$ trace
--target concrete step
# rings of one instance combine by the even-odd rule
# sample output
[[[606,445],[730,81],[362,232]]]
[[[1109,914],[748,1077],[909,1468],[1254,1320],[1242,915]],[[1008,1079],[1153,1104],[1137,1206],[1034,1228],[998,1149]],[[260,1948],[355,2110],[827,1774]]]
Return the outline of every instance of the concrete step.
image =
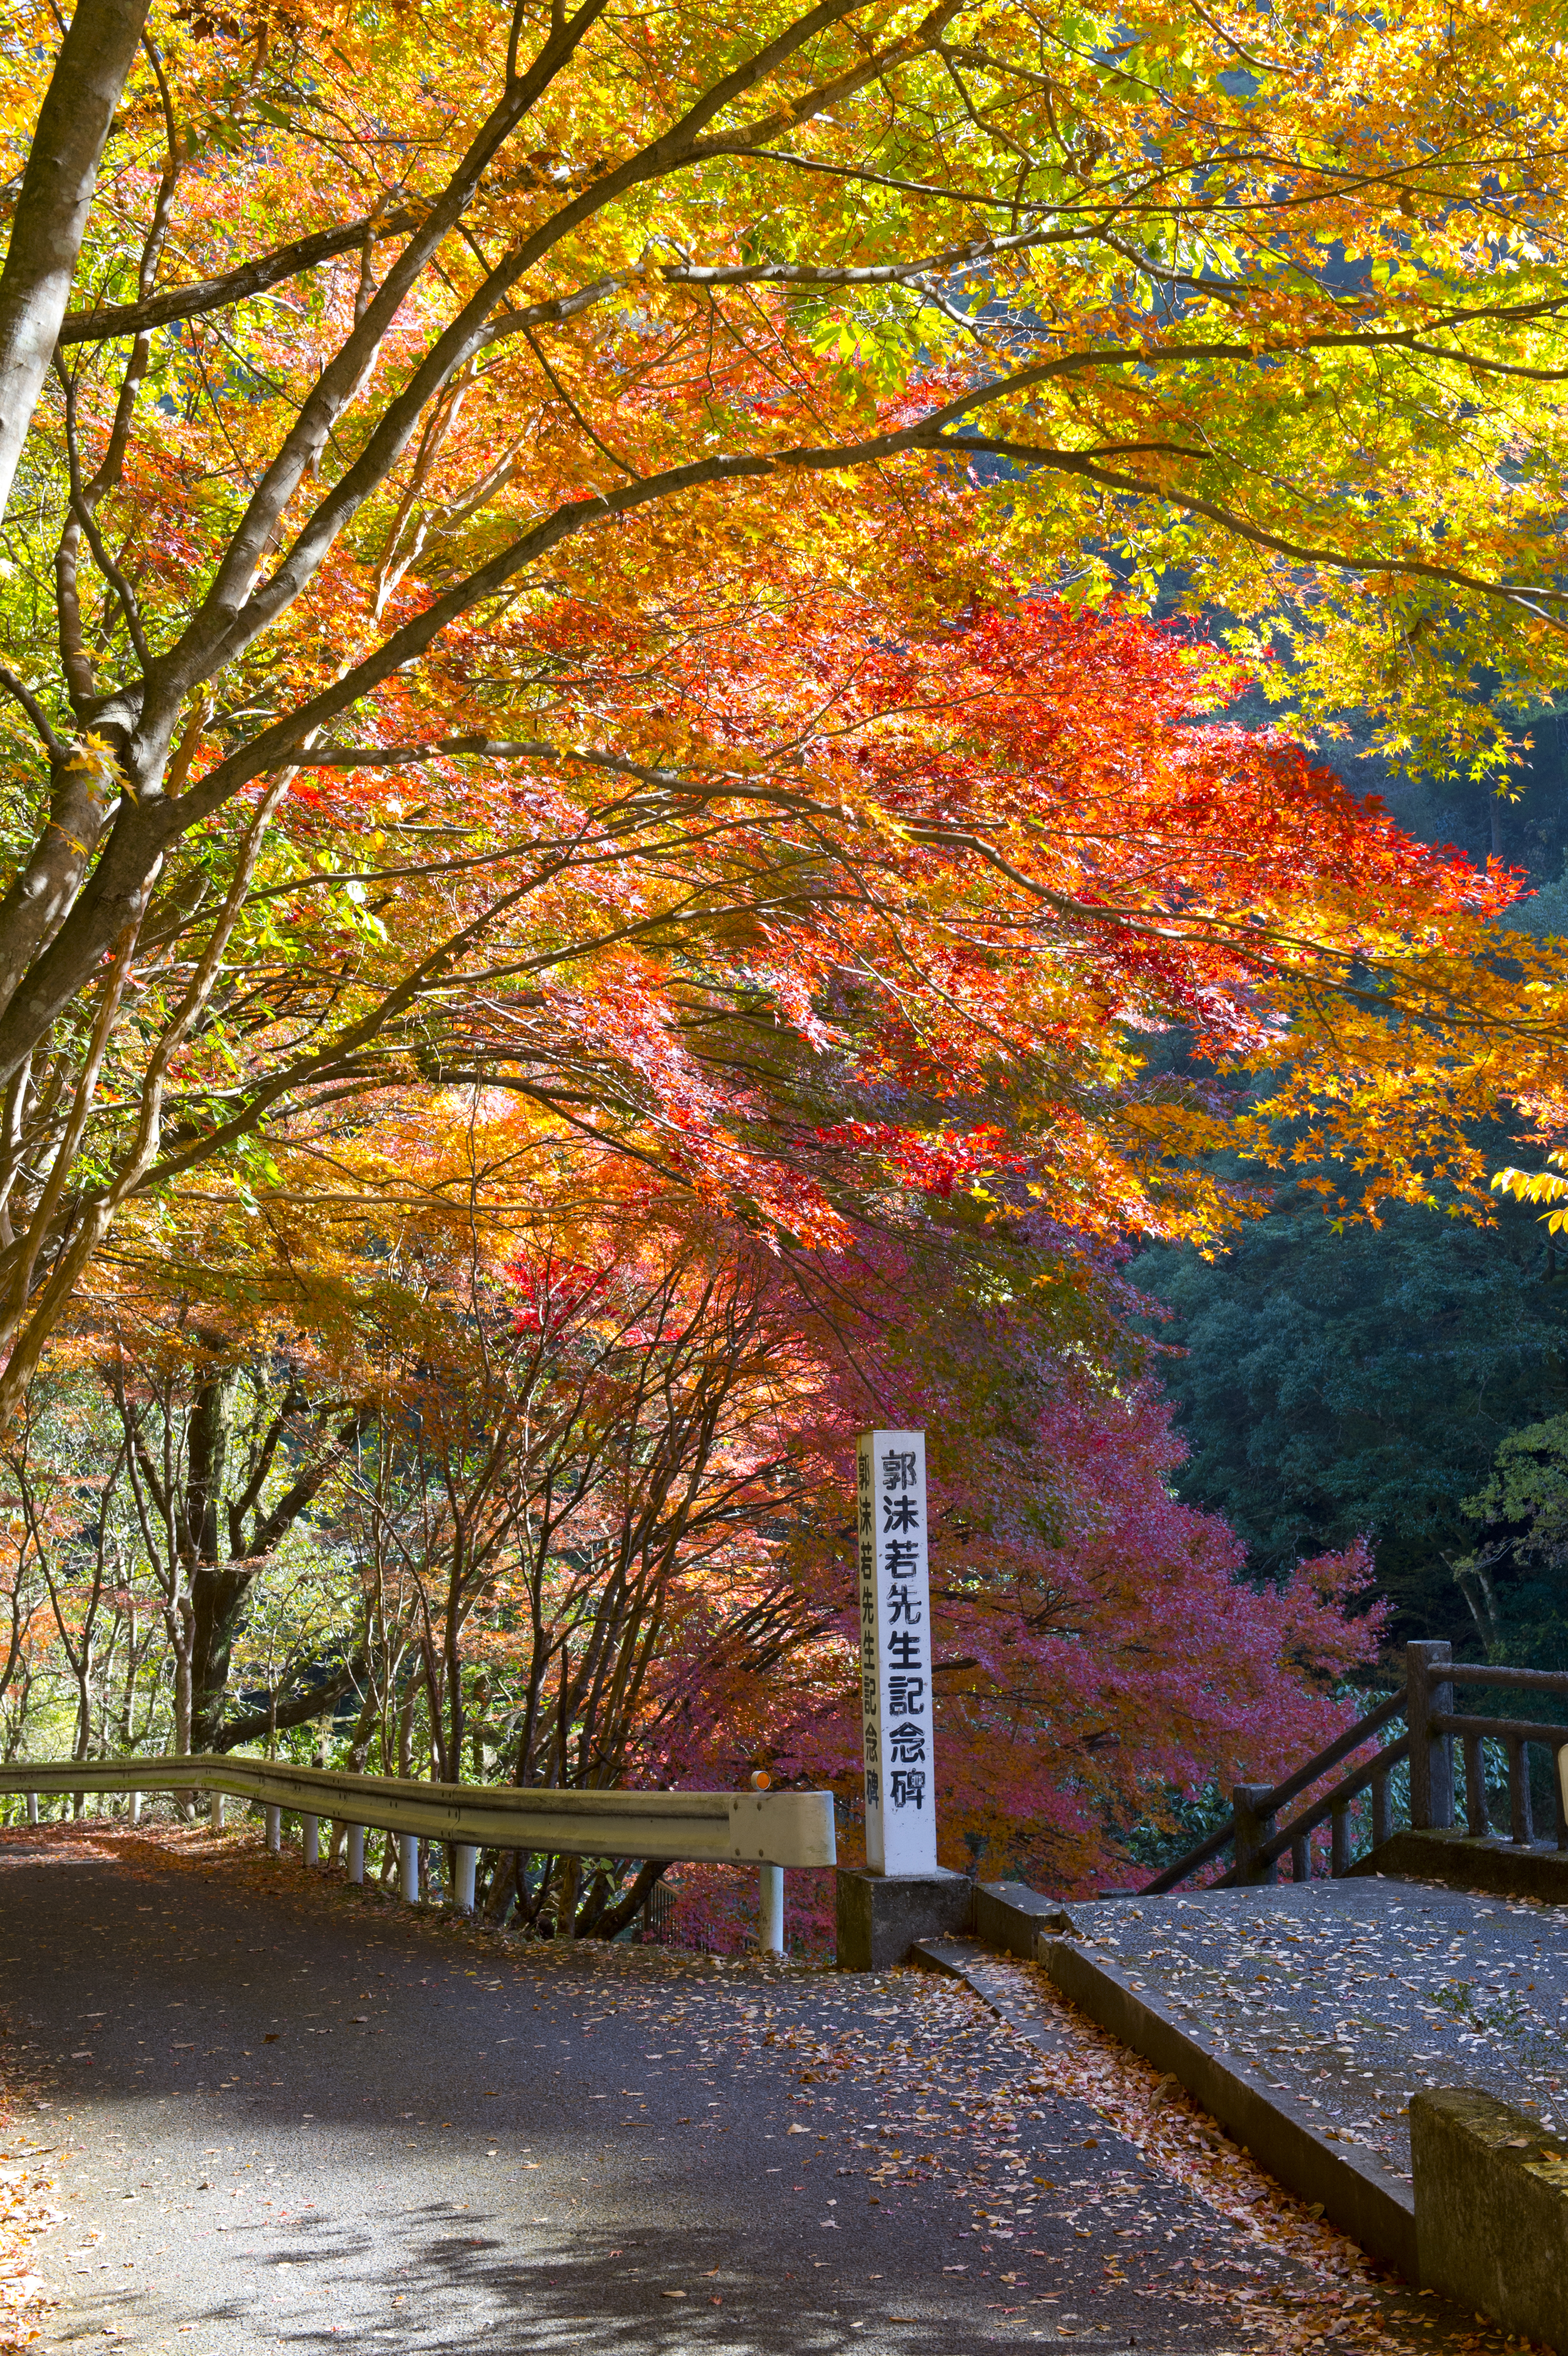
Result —
[[[1551,2127],[1568,2120],[1568,1918],[1538,1903],[1464,1893],[1387,1878],[1356,1877],[1341,1880],[1101,1901],[1070,1908],[1080,1953],[1115,1966],[1163,2010],[1290,2094],[1320,2120],[1326,2135],[1371,2150],[1402,2178],[1409,2174],[1408,2103],[1415,2090],[1467,2083],[1537,2115]]]
[[[1149,1983],[1163,1944],[1157,1937],[1132,1961],[1125,1925],[1096,1939],[1047,1934],[1042,1960],[1055,1986],[1048,1991],[1042,1973],[971,1938],[949,1936],[919,1942],[912,1961],[965,1980],[1011,2029],[1047,2053],[1065,2043],[1060,1995],[1070,1994],[1100,2023],[1182,2083],[1235,2139],[1280,2180],[1415,2285],[1429,2287],[1530,2343],[1568,2351],[1568,2138],[1545,2130],[1534,2115],[1474,2088],[1415,2088],[1410,2097],[1414,2176],[1396,2174],[1377,2153],[1327,2124],[1313,2102],[1196,2024],[1179,2020]],[[1253,1900],[1248,1963],[1258,1961],[1301,1912],[1305,1890],[1284,1911],[1267,1901],[1291,1898],[1288,1891],[1214,1894]],[[1347,1953],[1365,1956],[1367,1912],[1336,1889],[1318,1886],[1325,1914],[1339,1916]],[[1390,1905],[1390,1926],[1397,1933],[1423,1895],[1414,1891]],[[1408,1941],[1416,1958],[1433,1924],[1430,1913],[1418,1915]],[[1037,1909],[1019,1912],[1020,1923],[1038,1920]]]
[[[1552,2131],[1568,2123],[1568,1916],[1540,1901],[1398,1879],[1384,1872],[1339,1880],[1060,1903],[1007,1884],[976,1892],[976,1923],[992,1945],[1037,1958],[1060,1990],[1179,2083],[1286,2185],[1414,2279],[1409,2106],[1414,2095],[1462,2085],[1477,2088]],[[960,1971],[1000,2011],[1007,1975],[987,1970],[982,1943],[923,1941],[917,1957],[930,1967]],[[1438,1839],[1476,1864],[1485,1845]]]

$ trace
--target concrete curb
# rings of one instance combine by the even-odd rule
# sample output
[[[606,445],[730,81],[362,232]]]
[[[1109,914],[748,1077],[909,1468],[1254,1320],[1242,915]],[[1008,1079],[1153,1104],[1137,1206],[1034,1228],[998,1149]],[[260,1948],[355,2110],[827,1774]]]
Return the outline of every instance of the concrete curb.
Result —
[[[1536,1900],[1553,1905],[1568,1905],[1568,1855],[1544,1844],[1518,1845],[1493,1837],[1476,1839],[1451,1832],[1408,1829],[1398,1833],[1350,1868],[1352,1877],[1381,1875],[1433,1883],[1467,1892],[1477,1891],[1505,1899]]]
[[[1071,1932],[1074,1928],[1070,1913],[1061,1901],[1034,1891],[1027,1884],[1012,1881],[976,1884],[972,1921],[968,1926],[975,1938],[1032,1962],[1041,1932]]]
[[[1072,1938],[1040,1934],[1034,1953],[1059,1990],[1097,2023],[1163,2071],[1170,2072],[1216,2121],[1285,2187],[1309,2204],[1319,2204],[1325,2216],[1375,2257],[1395,2268],[1413,2286],[1420,2283],[1413,2190],[1371,2151],[1334,2145],[1289,2097],[1166,2012],[1112,1964],[1090,1956]],[[983,1961],[955,1940],[930,1940],[917,1944],[911,1960],[962,1979],[1012,2027],[1042,2046],[1046,2040],[987,1982]]]

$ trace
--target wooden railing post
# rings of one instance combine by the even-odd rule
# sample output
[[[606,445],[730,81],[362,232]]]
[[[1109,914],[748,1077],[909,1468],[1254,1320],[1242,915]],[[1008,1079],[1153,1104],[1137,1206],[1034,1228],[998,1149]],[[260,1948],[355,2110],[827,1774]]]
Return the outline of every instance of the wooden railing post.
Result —
[[[1371,1842],[1374,1849],[1382,1846],[1392,1837],[1392,1814],[1390,1801],[1390,1777],[1387,1771],[1374,1772],[1371,1783],[1372,1828]]]
[[[1489,1836],[1490,1827],[1486,1800],[1482,1738],[1477,1735],[1467,1735],[1462,1740],[1465,1768],[1465,1790],[1467,1832],[1471,1837],[1480,1838]]]
[[[1260,1867],[1257,1854],[1275,1831],[1274,1816],[1260,1813],[1272,1793],[1272,1786],[1264,1784],[1239,1784],[1233,1787],[1234,1835],[1234,1872],[1237,1884],[1275,1883],[1277,1878],[1277,1859]]]
[[[1508,1741],[1509,1779],[1511,1841],[1516,1845],[1531,1846],[1534,1838],[1527,1746],[1521,1738],[1509,1737]]]
[[[1425,1640],[1406,1646],[1407,1715],[1410,1740],[1411,1822],[1414,1829],[1449,1830],[1453,1822],[1452,1739],[1432,1729],[1433,1716],[1453,1713],[1452,1684],[1431,1676],[1432,1671],[1450,1665],[1453,1652],[1447,1642]]]

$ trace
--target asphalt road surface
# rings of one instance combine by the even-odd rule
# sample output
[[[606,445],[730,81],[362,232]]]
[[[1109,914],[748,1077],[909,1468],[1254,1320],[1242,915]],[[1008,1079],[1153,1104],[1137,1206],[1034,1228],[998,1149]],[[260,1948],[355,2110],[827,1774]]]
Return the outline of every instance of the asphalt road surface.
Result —
[[[965,1988],[908,1972],[874,1977],[624,1949],[514,1947],[266,1858],[253,1840],[59,1828],[0,1835],[0,2006],[30,2141],[51,2153],[69,2225],[43,2248],[41,2267],[66,2294],[48,2344],[163,2349],[220,2356],[260,2349],[560,2350],[816,2351],[853,2345],[932,2356],[1002,2344],[1214,2351],[1287,2345],[1282,2319],[1312,2288],[1286,2256],[1239,2249],[1235,2220],[1150,2164],[1089,2104],[1030,2083],[1030,2061]]]

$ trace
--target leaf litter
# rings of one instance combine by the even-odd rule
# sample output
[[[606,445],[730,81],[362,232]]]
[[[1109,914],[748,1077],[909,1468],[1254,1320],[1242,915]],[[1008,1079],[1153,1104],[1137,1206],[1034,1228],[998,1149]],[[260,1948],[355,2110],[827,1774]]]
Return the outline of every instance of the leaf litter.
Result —
[[[581,2035],[640,2019],[649,2049],[647,2074],[687,2071],[711,2091],[749,2077],[784,2081],[784,2101],[798,2113],[785,2130],[813,2140],[787,2174],[832,2171],[833,2206],[859,2181],[873,2211],[913,2200],[970,2250],[939,2268],[944,2289],[972,2288],[997,2339],[1155,2346],[1380,2356],[1500,2356],[1521,2344],[1428,2295],[1416,2295],[1266,2174],[1179,2087],[1071,2007],[1037,1966],[987,1957],[985,1981],[1010,2019],[962,1983],[916,1969],[854,1976],[756,1956],[739,1960],[655,1948],[596,1948],[513,1938],[461,1919],[397,1909],[400,1933],[446,1951],[471,1992],[569,1998]],[[283,1867],[252,1837],[155,1826],[112,1839],[112,1851],[139,1879],[197,1871],[295,1907],[373,1904],[380,1894]],[[484,1979],[456,1958],[477,1949],[490,1964]],[[896,2316],[905,2321],[915,2287],[905,2276]],[[695,2108],[677,2126],[701,2134]]]
[[[9,2050],[0,2068],[0,2350],[21,2350],[39,2340],[60,2297],[56,2286],[39,2271],[40,2244],[65,2222],[64,2213],[53,2203],[57,2179],[39,2164],[52,2156],[22,2125],[16,2114],[21,2102],[37,2100],[36,2087],[14,2057],[15,2034],[12,2020],[0,2015],[0,2030]]]

